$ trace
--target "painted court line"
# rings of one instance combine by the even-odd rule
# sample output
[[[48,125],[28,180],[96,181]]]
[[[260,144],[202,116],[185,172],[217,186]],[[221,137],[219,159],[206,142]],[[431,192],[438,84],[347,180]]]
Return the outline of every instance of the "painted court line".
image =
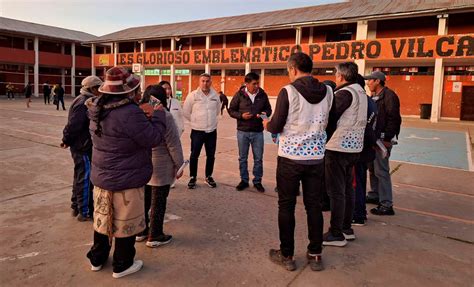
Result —
[[[469,135],[467,131],[466,134],[466,139],[467,149],[468,165],[469,171],[474,171],[474,167],[472,157],[472,148]]]

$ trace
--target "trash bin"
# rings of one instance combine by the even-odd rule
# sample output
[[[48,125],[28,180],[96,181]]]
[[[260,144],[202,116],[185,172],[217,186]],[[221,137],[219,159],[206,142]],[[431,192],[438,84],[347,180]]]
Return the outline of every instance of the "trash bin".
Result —
[[[423,119],[430,119],[431,115],[432,104],[420,104],[420,118]]]

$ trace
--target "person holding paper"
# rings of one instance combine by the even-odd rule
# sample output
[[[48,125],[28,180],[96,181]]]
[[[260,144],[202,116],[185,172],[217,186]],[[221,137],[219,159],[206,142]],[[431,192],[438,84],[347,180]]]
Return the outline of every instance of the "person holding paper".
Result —
[[[163,233],[163,225],[167,202],[171,184],[178,178],[182,176],[183,170],[178,175],[177,172],[184,163],[183,154],[180,138],[180,133],[172,115],[168,110],[166,90],[160,85],[147,86],[143,96],[142,102],[149,103],[151,98],[154,106],[160,105],[165,112],[166,128],[163,142],[152,149],[153,174],[145,191],[145,222],[147,226],[143,232],[136,237],[135,241],[142,241],[147,238],[146,245],[152,248],[167,244],[171,242],[173,236]],[[151,208],[151,214],[148,219],[148,212]]]
[[[400,102],[398,97],[394,91],[385,86],[386,77],[381,71],[375,71],[365,78],[367,81],[367,85],[373,94],[372,98],[376,103],[378,112],[375,131],[378,139],[379,150],[377,151],[375,160],[369,166],[371,191],[367,194],[367,203],[379,204],[376,208],[371,209],[370,212],[375,215],[394,215],[391,178],[390,174],[389,159],[392,146],[392,142],[399,134],[402,119],[400,113]],[[382,147],[386,148],[385,152]]]
[[[265,190],[261,182],[263,175],[263,162],[264,142],[263,127],[262,120],[267,119],[271,115],[272,111],[268,97],[264,90],[259,87],[259,82],[260,76],[254,72],[250,72],[245,77],[245,86],[238,90],[232,99],[228,111],[231,117],[237,119],[237,137],[239,152],[239,165],[241,181],[235,188],[239,191],[243,190],[249,187],[248,156],[249,148],[252,148],[254,162],[253,173],[253,184],[257,191],[264,192]]]

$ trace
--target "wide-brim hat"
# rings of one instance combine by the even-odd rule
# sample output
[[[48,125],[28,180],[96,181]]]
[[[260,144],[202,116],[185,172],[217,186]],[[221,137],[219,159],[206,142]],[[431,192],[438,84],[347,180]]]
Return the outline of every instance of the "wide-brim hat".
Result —
[[[131,73],[126,69],[122,67],[114,67],[106,71],[105,79],[104,83],[99,87],[99,92],[107,94],[127,94],[134,90],[140,86],[140,81],[141,81],[140,77]]]

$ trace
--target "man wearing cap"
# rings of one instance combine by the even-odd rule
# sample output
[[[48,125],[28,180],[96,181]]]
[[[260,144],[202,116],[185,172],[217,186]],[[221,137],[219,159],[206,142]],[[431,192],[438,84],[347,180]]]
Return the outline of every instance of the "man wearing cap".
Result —
[[[377,111],[378,111],[375,129],[376,136],[387,150],[386,156],[378,149],[375,160],[369,166],[371,191],[367,196],[367,203],[379,204],[376,208],[371,209],[370,212],[375,215],[394,215],[393,204],[391,179],[390,174],[389,159],[392,146],[392,142],[399,135],[401,125],[400,104],[399,99],[395,92],[385,86],[386,77],[381,71],[375,71],[365,78],[367,81],[367,85],[372,93],[372,98],[377,105]]]
[[[221,102],[219,96],[212,86],[211,76],[206,73],[202,73],[199,79],[199,87],[188,95],[183,106],[183,115],[191,124],[192,129],[191,134],[190,179],[188,186],[189,189],[194,189],[196,186],[196,181],[198,165],[198,159],[204,144],[206,152],[206,157],[205,180],[209,187],[215,188],[217,185],[212,176],[214,167],[217,138],[217,118],[219,114]]]
[[[87,113],[87,108],[84,103],[88,99],[99,94],[98,89],[102,83],[101,79],[95,76],[88,76],[82,82],[82,87],[79,96],[75,98],[69,110],[68,121],[63,131],[63,135],[62,142],[60,146],[64,148],[70,147],[70,151],[74,162],[74,175],[71,200],[72,216],[76,217],[80,221],[85,221],[91,218],[93,214],[92,185],[90,182],[90,170],[92,150],[92,143],[89,128],[89,119]]]

